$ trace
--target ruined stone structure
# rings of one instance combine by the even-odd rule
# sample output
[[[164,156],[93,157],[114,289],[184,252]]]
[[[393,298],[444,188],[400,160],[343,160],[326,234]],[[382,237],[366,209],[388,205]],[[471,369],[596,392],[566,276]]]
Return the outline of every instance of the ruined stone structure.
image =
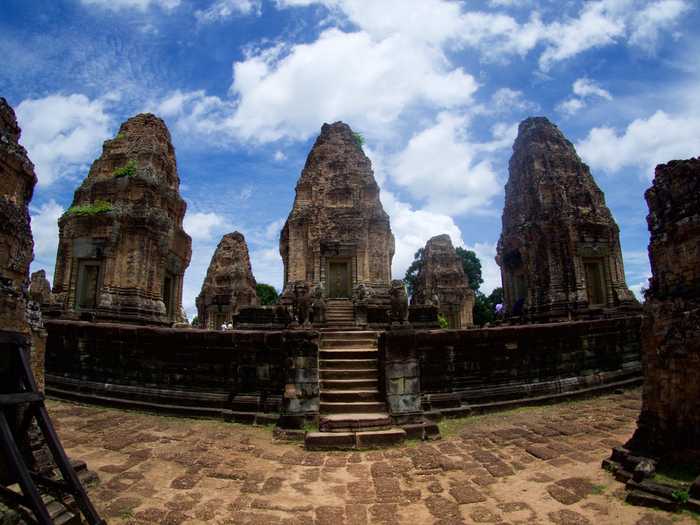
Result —
[[[700,466],[700,384],[697,379],[700,372],[700,157],[657,166],[653,184],[645,196],[650,210],[647,219],[650,235],[649,252],[652,274],[644,308],[645,318],[642,330],[645,375],[642,410],[637,431],[629,446],[636,452],[660,456],[676,454],[688,462],[688,453]]]
[[[285,294],[289,296],[295,284],[304,282],[321,285],[329,298],[350,298],[356,285],[363,284],[372,288],[377,297],[387,298],[394,247],[394,238],[389,225],[389,219],[379,199],[379,188],[374,178],[370,161],[362,151],[361,142],[348,126],[340,121],[330,125],[325,123],[310,153],[296,187],[296,195],[293,208],[281,233],[280,250],[284,265]]]
[[[29,334],[29,328],[26,316],[29,279],[29,266],[33,258],[33,244],[28,207],[37,181],[33,165],[29,159],[25,149],[18,143],[21,131],[18,126],[14,112],[4,98],[0,98],[0,330]]]
[[[179,193],[179,182],[174,151],[167,128],[162,120],[151,114],[139,114],[122,124],[116,138],[104,142],[102,155],[94,162],[87,177],[76,191],[71,208],[59,219],[59,244],[53,285],[54,299],[63,317],[96,320],[114,320],[151,324],[167,324],[183,321],[181,302],[183,276],[191,257],[191,240],[182,227],[186,205]]]
[[[248,249],[244,236],[237,231],[223,236],[213,255],[200,293],[196,300],[200,328],[217,329],[223,324],[235,321],[240,307],[245,306],[257,305],[256,282],[252,272]]]
[[[26,337],[31,346],[30,362],[39,387],[43,389],[44,367],[43,360],[46,335],[43,330],[40,307],[40,303],[29,296],[29,266],[33,258],[33,242],[28,207],[37,180],[33,165],[29,159],[25,150],[18,142],[21,131],[17,124],[14,112],[4,99],[0,97],[0,331],[19,333]],[[0,364],[0,384],[11,385],[12,379],[2,367],[8,363]]]
[[[411,300],[411,304],[435,304],[438,308],[440,313],[447,319],[449,328],[464,328],[473,326],[473,310],[475,299],[474,291],[470,288],[468,279],[464,271],[462,263],[453,246],[449,235],[444,234],[430,238],[424,249],[420,268]]]
[[[509,166],[509,179],[505,189],[505,206],[502,219],[502,232],[498,245],[497,262],[501,268],[506,314],[537,320],[560,320],[585,315],[599,315],[612,308],[634,307],[638,304],[625,282],[618,227],[605,203],[603,194],[594,181],[587,166],[580,160],[573,146],[556,126],[543,117],[525,119],[520,125]]]
[[[14,358],[6,353],[19,340],[28,351],[30,365],[39,389],[44,390],[44,356],[46,337],[43,327],[39,305],[29,298],[29,269],[33,256],[33,243],[28,206],[37,180],[32,162],[28,158],[26,150],[18,143],[21,133],[14,112],[5,99],[0,97],[0,347],[3,351],[0,355],[0,393],[17,392],[20,385]],[[11,406],[2,408],[28,465],[42,472],[46,467],[48,458],[34,426],[28,427],[19,423],[23,409]],[[0,485],[15,482],[14,474],[5,464],[4,454],[0,454]],[[11,518],[4,509],[0,508],[0,521]]]

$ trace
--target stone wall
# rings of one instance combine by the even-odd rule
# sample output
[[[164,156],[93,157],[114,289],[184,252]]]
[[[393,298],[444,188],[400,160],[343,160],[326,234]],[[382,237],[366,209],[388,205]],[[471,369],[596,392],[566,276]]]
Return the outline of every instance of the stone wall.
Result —
[[[316,417],[319,406],[318,379],[318,333],[313,331],[211,331],[191,329],[175,329],[118,324],[52,320],[45,323],[49,334],[46,355],[48,393],[91,401],[194,415],[218,416],[246,422],[276,421],[280,414],[304,417]]]
[[[614,319],[465,330],[390,330],[381,335],[379,339],[381,368],[385,370],[384,382],[392,417],[405,416],[422,408],[426,413],[464,415],[476,410],[504,406],[524,400],[551,397],[559,394],[590,390],[606,385],[639,382],[641,374],[640,349],[640,316]]]
[[[645,319],[643,326],[643,350],[645,373],[642,408],[637,431],[628,446],[635,454],[657,456],[680,455],[684,462],[691,456],[700,465],[700,324],[700,157],[657,166],[654,182],[645,195],[649,208],[647,220],[651,237],[649,248],[652,276],[644,307]]]

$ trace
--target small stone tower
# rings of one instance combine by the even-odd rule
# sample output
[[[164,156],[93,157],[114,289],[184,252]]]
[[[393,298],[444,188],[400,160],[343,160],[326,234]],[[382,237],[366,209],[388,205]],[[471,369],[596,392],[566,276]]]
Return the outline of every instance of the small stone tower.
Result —
[[[196,301],[200,328],[217,329],[223,324],[234,321],[234,317],[241,306],[257,305],[256,281],[252,273],[248,249],[244,236],[237,231],[223,236],[212,257],[201,291]]]
[[[191,239],[182,228],[186,205],[179,193],[179,181],[174,150],[168,129],[161,119],[151,114],[139,114],[124,122],[115,138],[104,142],[102,154],[93,164],[87,177],[75,193],[72,205],[59,220],[59,244],[54,279],[54,299],[63,317],[151,324],[169,324],[183,321],[182,306],[182,278],[191,258]]]
[[[497,262],[501,268],[506,314],[541,321],[568,319],[582,314],[595,315],[609,309],[639,305],[625,282],[618,227],[605,203],[604,196],[591,175],[589,169],[579,158],[574,148],[557,127],[544,117],[527,118],[520,124],[509,165],[509,177],[505,190],[505,205],[502,218],[502,232],[498,245]]]
[[[281,232],[280,249],[284,265],[284,294],[289,294],[295,285],[303,282],[321,285],[329,298],[350,298],[357,284],[369,285],[376,297],[387,296],[391,277],[391,264],[394,252],[394,238],[390,228],[389,219],[379,199],[379,188],[374,178],[370,161],[363,152],[360,138],[343,122],[322,125],[321,132],[309,154],[297,185],[294,206]]]
[[[475,292],[470,288],[468,278],[465,274],[461,260],[452,244],[449,234],[442,234],[429,239],[424,249],[422,259],[422,265],[417,277],[411,302],[415,304],[437,304],[439,313],[447,319],[449,328],[464,328],[473,326],[473,311],[475,299]]]

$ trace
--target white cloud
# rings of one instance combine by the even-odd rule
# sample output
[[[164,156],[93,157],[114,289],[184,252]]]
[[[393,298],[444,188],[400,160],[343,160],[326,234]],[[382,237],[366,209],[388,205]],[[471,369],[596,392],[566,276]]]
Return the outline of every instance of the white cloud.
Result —
[[[32,272],[41,269],[47,270],[47,279],[52,280],[55,263],[58,244],[58,220],[65,211],[63,207],[52,199],[38,207],[30,206],[31,224],[32,233],[34,241],[34,254],[35,258],[32,264]]]
[[[228,19],[236,15],[247,15],[253,13],[260,14],[261,10],[261,0],[216,0],[210,7],[204,10],[199,10],[195,11],[195,16],[199,23],[205,24],[209,23],[218,22]]]
[[[481,262],[483,282],[479,289],[482,292],[487,295],[491,293],[494,289],[502,286],[501,275],[500,269],[495,260],[497,249],[496,243],[480,243],[478,242],[473,245],[464,246],[468,250],[474,251]]]
[[[518,90],[514,90],[510,88],[500,88],[493,93],[489,107],[485,108],[487,113],[504,113],[512,111],[532,111],[538,108],[537,104],[525,99],[523,93]]]
[[[193,240],[202,241],[212,240],[217,233],[221,233],[230,226],[222,216],[213,212],[198,212],[194,213],[186,213],[183,223],[185,231],[191,236]]]
[[[266,226],[264,235],[265,239],[269,240],[274,242],[279,241],[281,231],[286,221],[286,218],[278,218],[280,219],[271,222]]]
[[[284,152],[280,151],[282,150],[276,150],[274,154],[274,160],[278,162],[281,162],[287,159],[287,157]]]
[[[417,104],[447,108],[469,103],[478,86],[473,77],[459,68],[452,68],[440,50],[399,35],[394,35],[378,41],[365,32],[346,33],[337,29],[331,29],[323,32],[315,43],[294,45],[285,55],[280,48],[262,51],[234,64],[234,80],[230,90],[239,98],[235,113],[226,123],[239,137],[261,141],[273,141],[285,136],[302,140],[317,130],[320,122],[344,120],[368,134],[380,133],[404,111]]]
[[[78,169],[86,168],[88,163],[98,156],[101,143],[110,136],[111,119],[105,111],[107,105],[114,101],[114,96],[110,95],[92,100],[81,94],[71,95],[52,95],[39,99],[26,99],[19,104],[16,112],[22,132],[22,141],[35,165],[40,186],[48,186],[60,178]]]
[[[80,0],[85,5],[92,5],[113,10],[127,9],[131,8],[143,11],[152,6],[156,6],[166,10],[171,10],[179,6],[182,0]]]
[[[560,103],[556,109],[565,115],[571,116],[587,106],[587,99],[598,97],[607,100],[612,100],[612,95],[592,80],[584,77],[576,80],[572,86],[572,91],[577,97],[570,98]]]
[[[389,191],[382,189],[380,197],[384,207],[390,218],[391,227],[395,238],[395,254],[392,266],[392,276],[396,279],[402,279],[413,258],[416,251],[424,246],[428,239],[436,235],[449,234],[454,245],[464,245],[460,229],[451,217],[445,214],[423,210],[417,210],[408,204],[400,201]]]
[[[599,97],[608,100],[612,100],[611,94],[606,90],[601,87],[594,81],[584,77],[576,80],[573,84],[572,89],[574,94],[583,97]]]
[[[658,42],[660,30],[663,28],[673,27],[682,14],[686,12],[690,9],[690,5],[684,0],[663,0],[651,3],[633,15],[633,29],[629,39],[631,43],[652,53]]]
[[[502,186],[498,180],[490,160],[481,158],[482,145],[469,142],[466,129],[468,124],[466,117],[443,112],[439,115],[435,124],[413,136],[404,150],[397,155],[391,168],[391,180],[409,191],[415,198],[425,201],[429,210],[450,214],[458,214],[470,211],[478,211],[488,206],[492,198],[501,192]],[[485,144],[486,151],[491,147]]]
[[[655,165],[671,160],[694,157],[700,153],[700,116],[692,114],[685,116],[670,115],[663,111],[656,111],[650,118],[639,118],[630,123],[623,132],[619,133],[611,127],[597,127],[592,129],[584,140],[576,145],[576,149],[584,160],[594,169],[602,169],[614,173],[625,167],[639,167],[649,180],[653,178]]]
[[[555,64],[593,48],[624,42],[648,49],[654,47],[662,30],[671,28],[683,13],[691,8],[687,0],[600,0],[583,2],[576,16],[568,16],[566,6],[559,11],[559,18],[547,23],[542,22],[540,10],[532,9],[529,20],[521,21],[501,12],[462,10],[463,6],[469,4],[439,0],[390,0],[372,3],[358,0],[277,0],[280,7],[303,6],[318,3],[343,14],[354,24],[374,37],[383,38],[400,32],[412,39],[436,45],[449,44],[479,48],[481,59],[497,59],[515,54],[523,56],[542,44],[544,48],[539,58],[540,69],[547,70]],[[520,0],[492,0],[488,3],[492,8],[511,7],[527,3]]]

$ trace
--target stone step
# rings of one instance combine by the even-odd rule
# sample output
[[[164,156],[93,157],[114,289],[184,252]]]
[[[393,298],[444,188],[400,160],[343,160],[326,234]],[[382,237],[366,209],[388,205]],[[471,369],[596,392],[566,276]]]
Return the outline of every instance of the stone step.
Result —
[[[351,359],[358,359],[362,360],[373,359],[377,359],[378,355],[377,349],[367,348],[351,348],[347,349],[330,349],[332,350],[324,349],[320,350],[319,357],[322,360],[333,360],[338,359],[342,360]]]
[[[345,369],[341,368],[333,369],[321,369],[319,372],[321,381],[330,380],[378,380],[378,372],[375,366],[371,368],[367,368]]]
[[[336,414],[359,413],[374,413],[386,411],[386,405],[384,402],[374,401],[350,402],[330,402],[320,401],[320,414]]]
[[[340,449],[361,449],[374,447],[394,445],[400,443],[405,439],[406,435],[405,430],[398,428],[392,428],[384,430],[373,430],[357,432],[308,432],[305,436],[305,447],[309,450]]]
[[[362,330],[344,331],[336,331],[326,330],[323,334],[323,338],[328,338],[351,339],[356,338],[367,339],[371,339],[376,340],[377,336],[377,333],[373,331]]]
[[[356,390],[377,389],[378,385],[378,377],[373,378],[347,379],[322,379],[320,386],[322,390],[328,389],[329,390]]]
[[[321,347],[325,349],[340,348],[377,348],[377,343],[376,339],[360,338],[332,338],[322,337],[321,343]]]
[[[328,390],[323,389],[320,393],[320,397],[321,403],[327,402],[332,403],[353,403],[376,402],[380,402],[378,389],[350,390],[338,390],[334,389]]]
[[[330,414],[321,415],[319,419],[319,430],[326,432],[354,432],[369,429],[385,429],[390,428],[392,424],[391,419],[386,412],[382,411],[374,413],[352,413]]]
[[[377,369],[377,358],[373,359],[319,359],[319,368],[323,370],[334,369]]]

